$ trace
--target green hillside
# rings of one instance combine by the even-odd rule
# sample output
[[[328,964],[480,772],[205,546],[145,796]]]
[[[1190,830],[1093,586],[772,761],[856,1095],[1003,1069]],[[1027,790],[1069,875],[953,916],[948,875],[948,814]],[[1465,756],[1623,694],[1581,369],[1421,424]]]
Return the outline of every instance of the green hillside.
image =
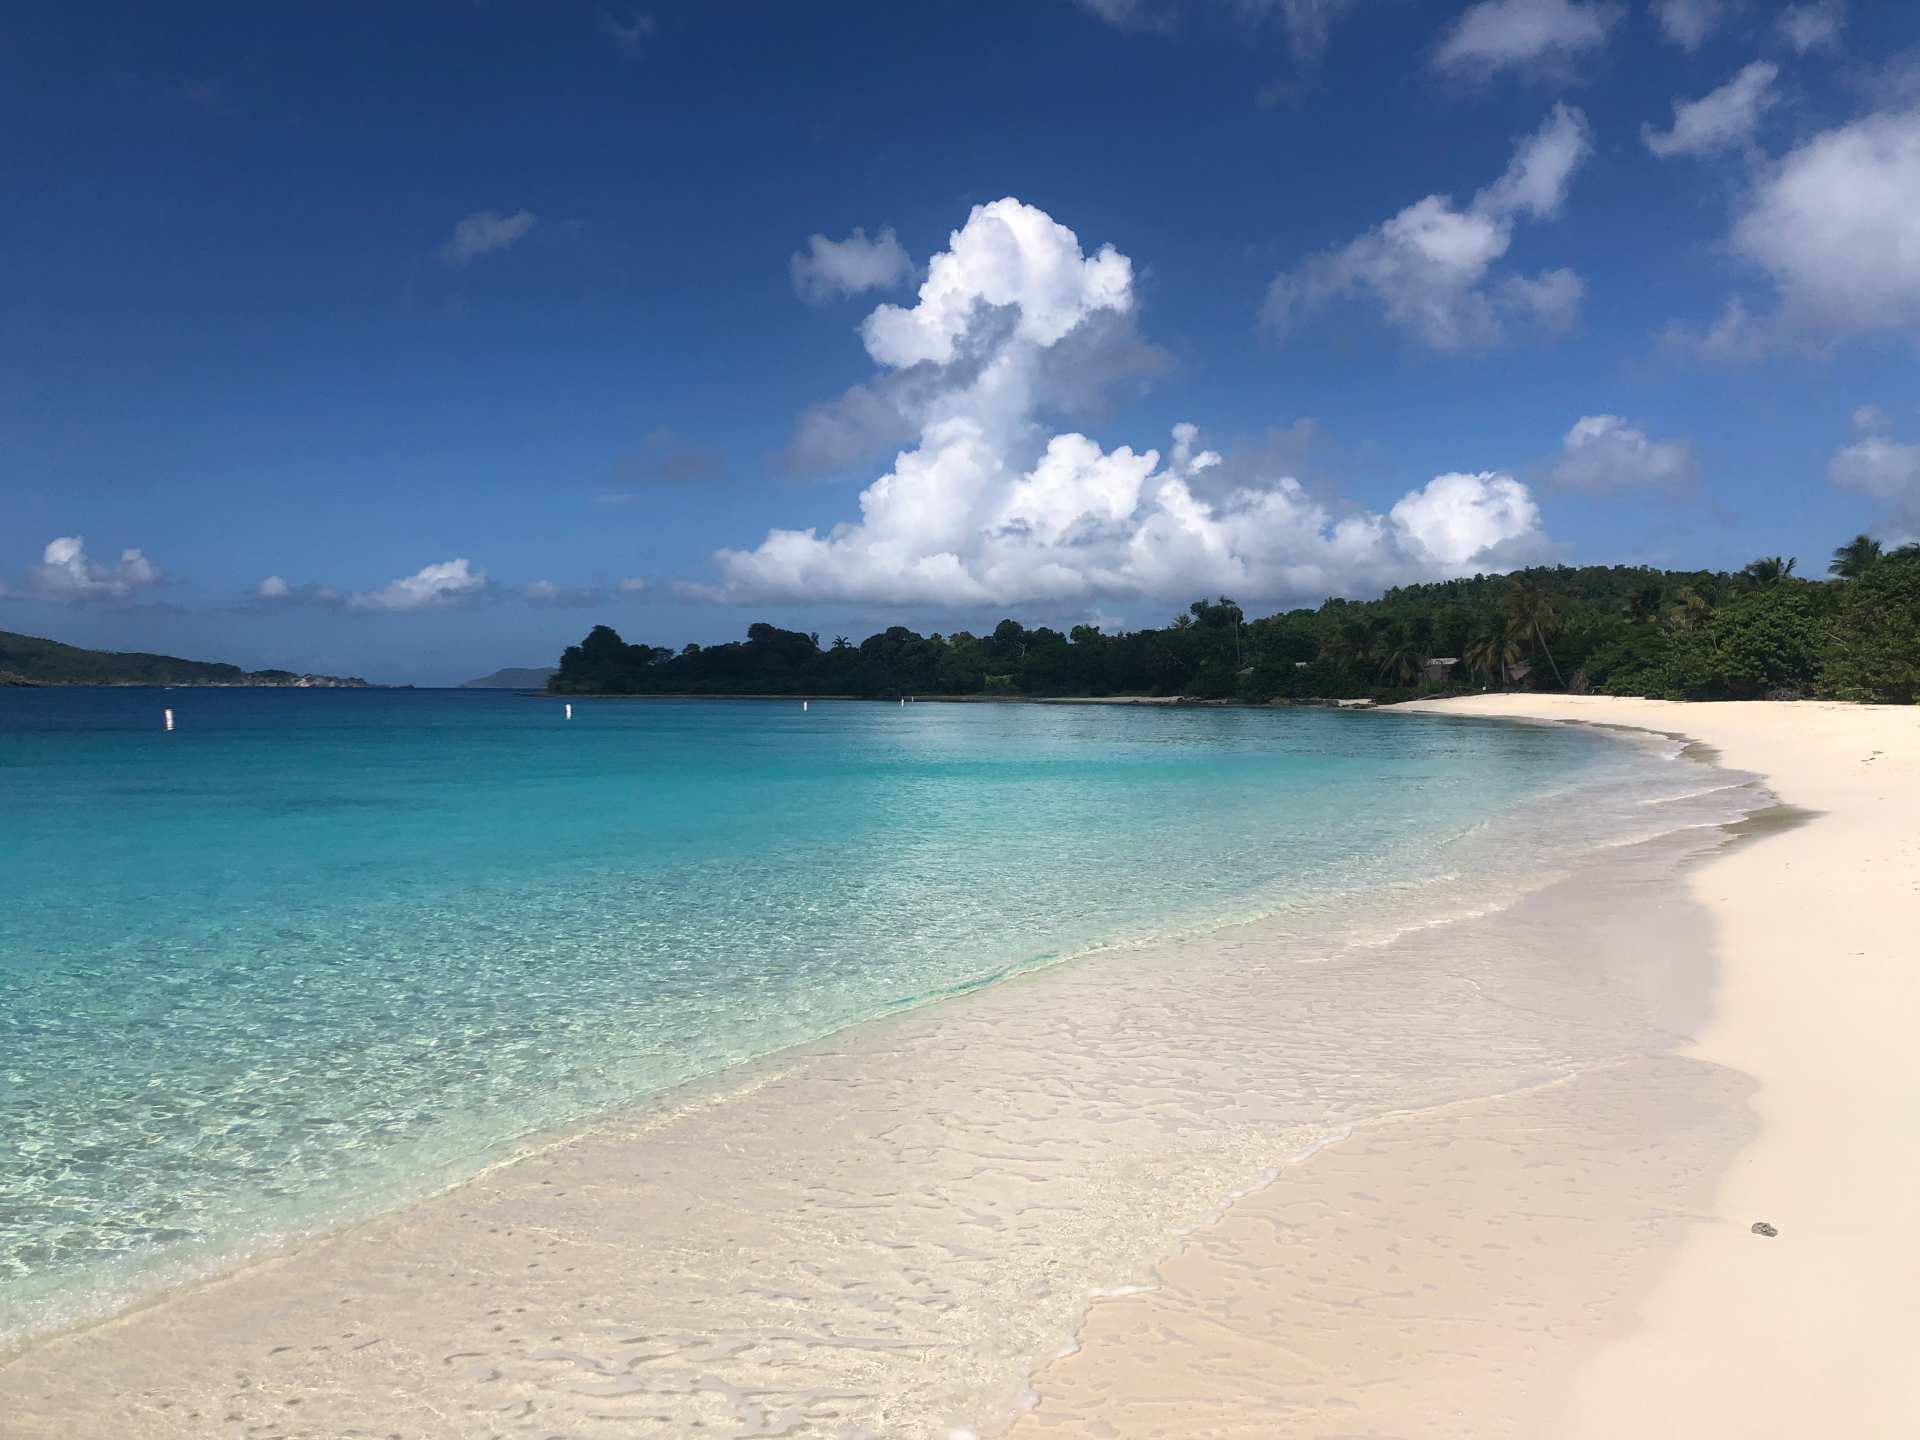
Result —
[[[357,678],[303,675],[283,670],[246,671],[235,665],[145,653],[89,650],[42,638],[0,631],[0,684],[55,685],[167,685],[299,687],[364,687],[368,682]]]
[[[532,667],[505,667],[487,676],[463,682],[458,688],[479,689],[541,689],[546,687],[556,668],[551,666]]]

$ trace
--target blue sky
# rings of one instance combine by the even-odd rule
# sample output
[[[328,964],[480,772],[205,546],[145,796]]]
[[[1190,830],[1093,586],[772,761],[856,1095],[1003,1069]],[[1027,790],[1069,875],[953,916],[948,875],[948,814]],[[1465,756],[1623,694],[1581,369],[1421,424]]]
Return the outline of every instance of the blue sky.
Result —
[[[1920,12],[1906,5],[1694,0],[1035,0],[1020,5],[446,4],[30,7],[0,26],[0,138],[14,199],[0,243],[0,626],[85,643],[436,684],[553,656],[597,620],[657,645],[734,638],[754,619],[858,636],[895,621],[945,630],[995,621],[1153,623],[1197,594],[1227,591],[1256,611],[1542,559],[1736,567],[1758,553],[1796,553],[1807,571],[1859,529],[1899,539],[1920,529],[1914,347],[1920,309]]]

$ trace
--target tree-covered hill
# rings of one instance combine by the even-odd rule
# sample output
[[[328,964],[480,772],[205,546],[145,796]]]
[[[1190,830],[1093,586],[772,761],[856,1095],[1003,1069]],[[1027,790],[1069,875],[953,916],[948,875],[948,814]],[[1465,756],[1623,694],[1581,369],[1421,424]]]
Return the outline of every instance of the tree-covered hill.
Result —
[[[1247,701],[1403,697],[1418,693],[1483,688],[1561,689],[1685,699],[1742,699],[1782,696],[1911,703],[1920,698],[1920,546],[1887,553],[1862,536],[1835,553],[1831,580],[1803,579],[1789,558],[1759,559],[1738,573],[1661,571],[1642,567],[1557,567],[1398,588],[1373,601],[1338,601],[1249,620],[1232,600],[1198,601],[1164,627],[1113,634],[1085,625],[1066,632],[1004,620],[989,634],[920,635],[897,625],[856,644],[754,623],[743,642],[672,649],[628,642],[604,624],[564,652],[549,689],[570,694],[1076,696],[1147,694]]]
[[[357,678],[305,675],[283,670],[246,671],[233,664],[189,660],[157,654],[90,650],[32,636],[0,631],[0,676],[17,685],[187,685],[299,687],[364,687],[368,682]]]
[[[552,666],[534,667],[504,667],[486,676],[462,682],[458,689],[538,689],[544,687],[555,672]]]

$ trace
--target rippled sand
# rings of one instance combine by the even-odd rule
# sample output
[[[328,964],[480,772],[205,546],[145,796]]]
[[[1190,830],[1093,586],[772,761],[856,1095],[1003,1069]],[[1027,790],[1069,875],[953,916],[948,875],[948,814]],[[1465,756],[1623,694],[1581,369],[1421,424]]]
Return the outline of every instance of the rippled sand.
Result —
[[[1646,837],[1584,857],[1574,880],[1514,870],[1485,894],[1354,897],[1350,924],[1283,916],[1175,944],[1106,953],[843,1033],[548,1145],[441,1196],[0,1363],[0,1410],[8,1436],[714,1436],[1185,1435],[1523,1433],[1546,1390],[1585,1344],[1624,1324],[1657,1263],[1751,1127],[1738,1073],[1672,1053],[1703,1016],[1710,971],[1702,917],[1677,878],[1686,862],[1728,842],[1718,823],[1759,802],[1751,791],[1663,800]],[[1486,1372],[1471,1415],[1445,1411],[1460,1366]]]

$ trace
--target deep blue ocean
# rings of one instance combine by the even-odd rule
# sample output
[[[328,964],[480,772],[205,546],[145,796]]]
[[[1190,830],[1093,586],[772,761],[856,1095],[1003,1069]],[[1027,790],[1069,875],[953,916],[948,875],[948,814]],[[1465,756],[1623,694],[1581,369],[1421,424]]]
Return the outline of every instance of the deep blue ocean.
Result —
[[[1382,888],[1448,884],[1453,846],[1516,806],[1599,791],[1659,761],[1602,735],[1576,730],[1322,711],[920,703],[577,701],[570,722],[557,701],[490,692],[0,689],[0,1338],[57,1323],[284,1237],[370,1211],[474,1170],[529,1136],[846,1025],[1067,956]]]

